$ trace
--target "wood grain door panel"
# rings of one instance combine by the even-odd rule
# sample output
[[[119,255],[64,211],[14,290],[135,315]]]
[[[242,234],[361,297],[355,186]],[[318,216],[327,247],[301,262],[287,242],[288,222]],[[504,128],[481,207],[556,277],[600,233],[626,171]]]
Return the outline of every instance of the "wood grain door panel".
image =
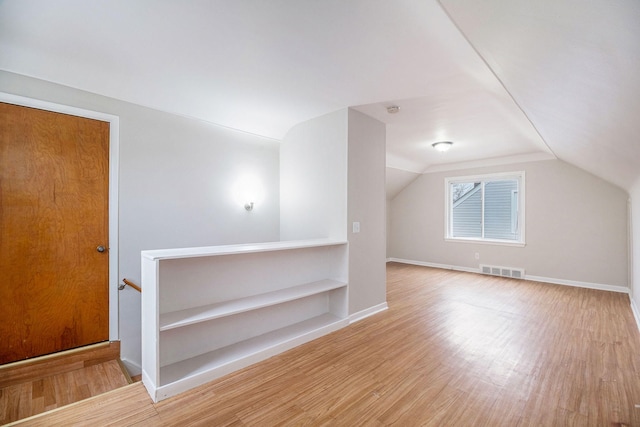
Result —
[[[108,248],[109,123],[8,104],[0,103],[0,364],[107,340],[108,334],[108,251],[101,253],[95,249],[100,245]]]

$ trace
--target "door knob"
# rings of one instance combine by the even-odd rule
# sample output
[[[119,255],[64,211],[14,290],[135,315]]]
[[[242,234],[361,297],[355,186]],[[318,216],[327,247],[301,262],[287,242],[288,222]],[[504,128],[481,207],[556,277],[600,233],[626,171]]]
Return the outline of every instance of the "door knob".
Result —
[[[104,252],[106,251],[104,250],[106,250],[104,246],[101,245],[97,247],[97,251],[101,253]]]

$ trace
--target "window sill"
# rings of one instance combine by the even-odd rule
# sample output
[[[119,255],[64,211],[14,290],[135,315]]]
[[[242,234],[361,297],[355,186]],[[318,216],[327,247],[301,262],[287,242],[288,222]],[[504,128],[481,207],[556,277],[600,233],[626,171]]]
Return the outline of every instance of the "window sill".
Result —
[[[520,247],[526,247],[526,242],[514,241],[492,240],[487,239],[455,238],[445,237],[445,242],[460,243],[465,243],[482,244],[503,246]]]

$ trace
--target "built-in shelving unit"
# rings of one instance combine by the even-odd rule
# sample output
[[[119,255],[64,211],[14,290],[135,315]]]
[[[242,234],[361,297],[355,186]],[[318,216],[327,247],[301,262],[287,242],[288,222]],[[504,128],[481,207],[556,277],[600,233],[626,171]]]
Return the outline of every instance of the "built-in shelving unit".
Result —
[[[152,398],[156,402],[239,369],[348,325],[347,302],[348,253],[346,241],[314,240],[146,251],[142,251],[142,371],[143,381]]]

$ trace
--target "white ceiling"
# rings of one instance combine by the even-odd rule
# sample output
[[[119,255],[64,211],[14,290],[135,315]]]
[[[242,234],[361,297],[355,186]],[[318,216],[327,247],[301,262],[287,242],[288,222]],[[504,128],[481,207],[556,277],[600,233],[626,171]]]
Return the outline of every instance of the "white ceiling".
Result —
[[[294,124],[349,106],[387,123],[387,174],[392,194],[420,173],[451,168],[461,165],[559,157],[628,190],[640,174],[640,4],[637,0],[441,0],[252,0],[220,1],[121,0],[99,1],[74,0],[0,0],[0,68],[280,140]],[[429,146],[437,140],[454,140],[453,149],[442,155]],[[387,114],[386,106],[399,105],[398,114]]]

